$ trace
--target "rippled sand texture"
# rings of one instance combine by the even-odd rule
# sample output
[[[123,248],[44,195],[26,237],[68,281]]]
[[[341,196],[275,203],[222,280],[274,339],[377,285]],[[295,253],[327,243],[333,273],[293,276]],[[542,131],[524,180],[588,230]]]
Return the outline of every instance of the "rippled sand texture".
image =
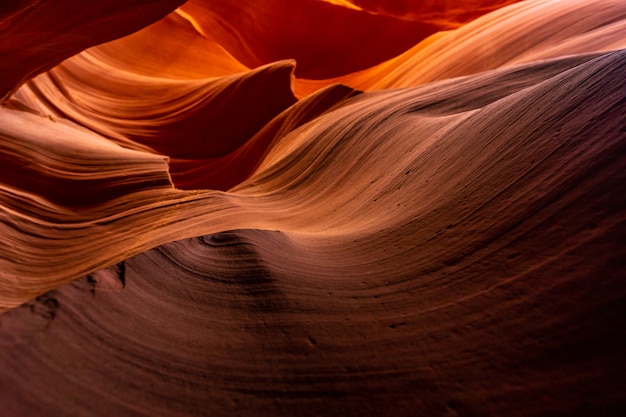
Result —
[[[504,1],[432,1],[262,0],[125,1],[103,0],[84,5],[68,0],[22,0],[0,6],[0,311],[0,416],[23,416],[621,416],[626,415],[626,309],[626,4],[622,0]]]

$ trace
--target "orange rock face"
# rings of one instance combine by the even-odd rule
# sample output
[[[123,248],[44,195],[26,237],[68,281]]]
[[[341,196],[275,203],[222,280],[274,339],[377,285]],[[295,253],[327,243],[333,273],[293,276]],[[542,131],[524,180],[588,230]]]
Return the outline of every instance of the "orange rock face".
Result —
[[[2,101],[22,83],[38,73],[51,68],[56,64],[88,47],[112,40],[131,33],[163,17],[174,8],[182,4],[185,0],[144,0],[134,1],[131,8],[126,0],[100,0],[90,8],[71,0],[50,1],[46,0],[16,0],[0,6],[0,54],[3,58],[0,62],[0,73],[2,77],[0,84],[0,100]]]
[[[81,5],[73,1],[23,0],[0,6],[0,408],[0,416],[494,416],[625,416],[624,316],[626,263],[626,3],[620,0],[517,1],[244,0],[138,1],[101,0]]]

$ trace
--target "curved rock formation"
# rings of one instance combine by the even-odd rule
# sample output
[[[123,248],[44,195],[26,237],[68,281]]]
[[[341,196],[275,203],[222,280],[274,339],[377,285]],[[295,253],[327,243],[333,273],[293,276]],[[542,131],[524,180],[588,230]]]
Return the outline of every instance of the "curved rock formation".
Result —
[[[0,309],[0,400],[3,416],[22,416],[389,415],[400,416],[622,416],[626,410],[624,317],[626,260],[626,96],[625,8],[620,1],[523,1],[464,24],[475,15],[451,5],[440,13],[454,30],[430,35],[422,30],[439,9],[426,2],[305,1],[290,24],[279,0],[250,3],[194,0],[157,23],[130,36],[87,50],[35,77],[78,47],[72,44],[28,74],[17,72],[4,90],[15,91],[0,109]],[[358,22],[377,22],[382,43],[347,51],[347,47],[366,40]],[[343,31],[347,37],[328,47],[345,56],[348,67],[318,49]],[[330,23],[315,37],[310,28],[326,17]],[[168,30],[161,53],[149,47]],[[475,2],[485,11],[509,2]],[[402,37],[387,51],[383,46],[393,34]],[[305,9],[312,22],[294,26]],[[275,39],[281,31],[294,32],[292,39]]]
[[[3,57],[0,63],[0,104],[24,81],[88,47],[112,40],[131,33],[158,20],[182,4],[185,0],[144,0],[134,1],[131,7],[125,0],[95,0],[87,7],[72,0],[17,0],[0,6],[0,53]]]

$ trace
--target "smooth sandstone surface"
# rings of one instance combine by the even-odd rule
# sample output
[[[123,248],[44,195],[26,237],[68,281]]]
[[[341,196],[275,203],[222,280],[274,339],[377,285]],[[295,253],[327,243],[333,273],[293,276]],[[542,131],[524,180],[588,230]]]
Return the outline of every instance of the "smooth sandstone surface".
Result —
[[[62,61],[86,48],[127,35],[147,25],[157,21],[182,4],[185,0],[138,0],[130,4],[124,0],[96,0],[89,7],[72,0],[18,0],[6,2],[0,7],[0,53],[2,57],[0,64],[0,102],[4,101],[22,83],[36,74],[51,68]]]
[[[235,2],[220,0],[162,1],[129,4],[101,0],[71,15],[75,3],[40,0],[0,6],[0,49],[10,58],[1,60],[0,176],[0,416],[371,416],[621,416],[625,414],[626,197],[626,5],[618,0],[397,2],[330,0]]]

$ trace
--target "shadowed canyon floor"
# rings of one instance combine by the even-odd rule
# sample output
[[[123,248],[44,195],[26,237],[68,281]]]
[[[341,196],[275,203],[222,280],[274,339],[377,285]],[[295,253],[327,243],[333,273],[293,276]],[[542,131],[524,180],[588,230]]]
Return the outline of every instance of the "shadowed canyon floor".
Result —
[[[64,32],[70,21],[50,27],[55,36],[44,36],[36,29],[50,21],[50,1],[24,1],[0,10],[0,49],[14,60],[1,63],[3,103],[0,112],[0,326],[0,416],[376,416],[621,416],[626,414],[626,337],[626,77],[626,4],[618,0],[524,1],[433,2],[303,1],[299,8],[281,0],[241,2],[199,0],[142,2],[130,11],[113,0],[96,2],[81,18],[93,22],[76,27],[80,42]],[[120,28],[109,32],[107,23],[120,21]],[[379,36],[369,43],[366,27]],[[72,9],[72,2],[63,1],[59,10]],[[162,37],[162,49],[150,47]]]

